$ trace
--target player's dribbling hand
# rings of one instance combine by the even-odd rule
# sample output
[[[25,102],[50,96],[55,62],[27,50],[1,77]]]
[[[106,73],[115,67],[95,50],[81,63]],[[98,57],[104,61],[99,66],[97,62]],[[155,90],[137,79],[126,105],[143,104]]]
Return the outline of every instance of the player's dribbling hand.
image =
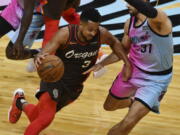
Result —
[[[124,66],[122,79],[124,80],[122,81],[127,81],[131,78],[132,72],[132,68],[131,64],[125,64]]]
[[[34,57],[34,62],[36,66],[37,69],[42,62],[40,62],[44,59],[45,59],[46,56],[50,54],[46,53],[45,53],[43,54],[40,53],[38,54]]]
[[[93,71],[95,72],[101,69],[102,68],[103,68],[102,64],[98,63],[99,64],[96,64],[92,67],[86,71],[84,72],[83,73],[83,74],[87,74]]]

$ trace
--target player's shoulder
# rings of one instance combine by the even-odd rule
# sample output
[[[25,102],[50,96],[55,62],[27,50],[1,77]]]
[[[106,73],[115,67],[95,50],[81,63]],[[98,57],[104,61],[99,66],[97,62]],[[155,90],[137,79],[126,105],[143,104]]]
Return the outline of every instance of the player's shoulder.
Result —
[[[69,30],[69,25],[62,27],[58,30],[60,31],[64,31],[64,32]]]
[[[101,26],[99,26],[99,31],[102,32],[107,31],[107,29],[105,27]]]
[[[127,32],[128,32],[128,31],[130,27],[131,22],[131,18],[127,19],[124,25],[124,31]]]
[[[131,18],[130,18],[126,20],[125,25],[129,25],[131,21]]]
[[[55,38],[63,43],[65,43],[68,39],[70,34],[69,33],[69,29],[66,25],[65,27],[60,28],[57,33],[56,32]]]
[[[69,27],[67,26],[63,27],[61,27],[58,31],[59,34],[62,35],[69,35]]]
[[[106,27],[101,26],[99,26],[99,30],[101,35],[105,35],[106,34],[110,32],[105,28]]]
[[[157,16],[154,18],[148,18],[148,20],[154,20],[156,22],[166,22],[166,18],[168,20],[169,19],[170,20],[168,16],[164,10],[163,12],[163,10],[158,8],[158,10],[156,7],[157,12]]]
[[[129,27],[129,26],[131,22],[131,18],[127,19],[124,25],[124,27]]]
[[[166,12],[164,10],[157,8],[155,9],[159,12],[158,13],[164,14],[163,15],[167,16]]]

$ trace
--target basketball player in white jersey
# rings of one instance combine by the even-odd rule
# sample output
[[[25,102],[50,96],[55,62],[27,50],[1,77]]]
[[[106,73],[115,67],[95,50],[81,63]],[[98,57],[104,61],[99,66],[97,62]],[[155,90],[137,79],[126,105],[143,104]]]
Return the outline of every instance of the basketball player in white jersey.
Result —
[[[149,2],[148,0],[125,0],[129,3],[128,5],[129,13],[131,14],[131,18],[126,21],[124,28],[124,36],[122,42],[124,47],[129,55],[129,59],[131,62],[133,69],[131,78],[126,82],[122,81],[122,76],[124,69],[120,72],[113,83],[108,95],[104,104],[104,109],[108,111],[112,111],[124,108],[129,106],[129,110],[126,116],[117,124],[109,130],[108,135],[128,135],[130,132],[139,121],[151,111],[159,114],[159,108],[160,102],[163,96],[166,92],[172,77],[173,55],[172,27],[171,22],[166,13],[159,9],[154,8]],[[108,64],[118,61],[120,59],[115,55],[113,54],[100,63],[96,65],[88,71],[86,73],[90,71],[95,71]]]

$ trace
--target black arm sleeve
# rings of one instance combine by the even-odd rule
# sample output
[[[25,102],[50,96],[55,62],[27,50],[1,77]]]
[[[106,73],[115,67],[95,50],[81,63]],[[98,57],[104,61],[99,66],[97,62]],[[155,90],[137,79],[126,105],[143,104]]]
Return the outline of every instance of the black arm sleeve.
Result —
[[[157,15],[158,14],[157,9],[156,9],[148,2],[144,2],[141,0],[124,0],[134,7],[140,12],[146,16],[150,18],[155,18]]]

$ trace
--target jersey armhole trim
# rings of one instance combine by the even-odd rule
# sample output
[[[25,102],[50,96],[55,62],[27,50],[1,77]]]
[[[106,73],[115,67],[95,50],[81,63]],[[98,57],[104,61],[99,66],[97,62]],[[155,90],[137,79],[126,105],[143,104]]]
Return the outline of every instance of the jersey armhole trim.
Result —
[[[151,27],[148,21],[147,20],[147,24],[151,31],[155,34],[160,37],[168,37],[171,33],[172,32],[168,33],[170,34],[162,35],[154,31]]]

